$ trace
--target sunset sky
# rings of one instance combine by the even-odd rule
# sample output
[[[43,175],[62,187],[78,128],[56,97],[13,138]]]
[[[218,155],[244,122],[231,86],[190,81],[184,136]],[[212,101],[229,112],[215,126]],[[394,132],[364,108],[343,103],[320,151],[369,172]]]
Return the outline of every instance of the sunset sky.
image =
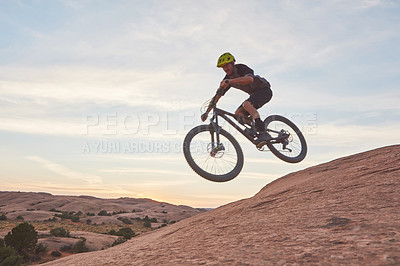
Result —
[[[75,0],[13,0],[0,2],[0,191],[31,191],[67,195],[88,195],[100,197],[144,197],[176,204],[197,207],[215,207],[256,194],[266,184],[286,174],[343,156],[397,143],[400,139],[400,2],[395,0],[273,1],[182,1],[141,1],[121,0],[109,1]],[[224,75],[216,66],[217,57],[228,51],[235,55],[237,62],[246,64],[270,81],[274,95],[270,103],[260,110],[260,115],[280,114],[292,119],[303,131],[309,146],[308,156],[302,163],[292,165],[281,161],[268,152],[261,153],[234,130],[229,131],[240,141],[245,157],[245,165],[240,175],[232,181],[220,184],[205,180],[191,170],[182,155],[182,140],[191,128],[200,124],[200,106],[213,95]],[[242,91],[230,90],[220,101],[220,107],[233,112],[247,97]]]

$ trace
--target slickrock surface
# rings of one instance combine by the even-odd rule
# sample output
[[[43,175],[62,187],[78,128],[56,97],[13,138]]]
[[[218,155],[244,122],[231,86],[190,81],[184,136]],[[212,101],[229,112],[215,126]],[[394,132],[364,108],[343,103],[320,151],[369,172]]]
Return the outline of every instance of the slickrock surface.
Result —
[[[254,197],[229,204],[208,212],[197,215],[156,231],[142,235],[123,244],[103,251],[74,255],[45,265],[163,265],[251,265],[318,264],[329,265],[336,264],[400,265],[400,145],[395,145],[339,159],[287,175],[267,185]]]

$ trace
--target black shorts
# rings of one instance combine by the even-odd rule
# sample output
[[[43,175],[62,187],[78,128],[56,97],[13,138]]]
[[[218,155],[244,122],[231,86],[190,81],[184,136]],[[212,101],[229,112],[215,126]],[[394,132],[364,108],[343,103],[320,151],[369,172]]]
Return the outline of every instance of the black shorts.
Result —
[[[257,109],[261,108],[264,105],[270,101],[272,97],[272,92],[270,88],[264,88],[258,90],[252,94],[250,96],[246,101],[248,101]],[[243,108],[243,102],[238,108]],[[243,109],[244,113],[246,114],[247,112]]]

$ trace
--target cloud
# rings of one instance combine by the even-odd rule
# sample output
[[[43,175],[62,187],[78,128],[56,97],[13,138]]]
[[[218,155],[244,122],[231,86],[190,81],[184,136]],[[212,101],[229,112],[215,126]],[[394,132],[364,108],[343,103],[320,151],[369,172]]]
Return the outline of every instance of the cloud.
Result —
[[[86,174],[81,172],[75,171],[64,166],[53,162],[42,158],[37,156],[28,156],[25,158],[35,162],[36,162],[43,166],[45,168],[59,175],[70,179],[74,179],[86,182],[90,184],[99,184],[103,183],[102,178],[99,176],[91,174]]]
[[[33,100],[49,107],[60,103],[72,105],[95,103],[100,106],[105,105],[121,105],[137,107],[144,106],[162,108],[167,108],[171,110],[181,109],[193,105],[186,103],[181,103],[177,107],[176,102],[166,101],[165,96],[167,93],[159,89],[161,79],[168,87],[178,83],[182,74],[172,68],[157,72],[157,79],[154,79],[154,71],[121,70],[102,68],[88,68],[76,67],[72,69],[64,67],[54,68],[42,68],[36,69],[24,67],[0,67],[3,76],[0,81],[0,92],[2,98],[17,101],[23,99]]]
[[[355,7],[357,8],[364,9],[380,7],[388,7],[395,6],[395,2],[391,0],[358,0],[360,1],[355,1],[358,6]]]
[[[69,121],[62,121],[62,119],[35,119],[18,116],[16,117],[0,117],[0,131],[9,131],[22,133],[27,134],[55,135],[62,136],[77,137],[81,137],[83,134],[83,124],[77,122]]]
[[[344,111],[357,113],[375,110],[386,111],[400,112],[400,106],[396,103],[400,96],[400,92],[391,89],[383,90],[375,89],[370,91],[366,88],[362,94],[359,90],[348,88],[341,88],[336,91],[331,91],[318,88],[318,84],[312,81],[302,84],[300,83],[298,87],[294,88],[289,84],[285,84],[281,87],[276,89],[277,91],[271,104],[278,108],[284,100],[288,96],[280,91],[284,91],[290,94],[292,99],[294,99],[287,108],[292,109],[314,111],[320,112],[335,111]]]
[[[67,104],[71,106],[93,103],[99,105],[123,105],[127,107],[150,107],[158,109],[182,109],[197,108],[192,101],[193,94],[202,94],[201,86],[211,94],[219,77],[214,65],[219,52],[231,48],[236,52],[240,61],[247,62],[261,72],[268,71],[272,76],[280,74],[293,75],[292,71],[329,65],[339,58],[344,58],[349,54],[361,54],[363,46],[390,38],[385,32],[394,30],[373,21],[363,21],[363,16],[350,19],[356,7],[363,5],[377,5],[388,1],[358,1],[350,4],[339,1],[317,5],[311,5],[300,2],[284,1],[280,4],[267,4],[256,1],[229,3],[223,1],[216,3],[211,1],[183,3],[179,1],[165,3],[161,1],[154,5],[123,1],[118,4],[107,4],[91,10],[91,2],[64,4],[73,8],[85,10],[85,19],[71,12],[70,20],[49,34],[35,34],[33,44],[27,45],[27,53],[18,65],[2,67],[3,82],[0,86],[5,97],[10,100],[23,96],[34,102],[46,104],[49,111],[56,103]],[[233,20],[232,24],[227,23],[227,19],[239,15],[252,18],[239,23]],[[98,31],[98,23],[111,25]],[[344,16],[343,22],[338,22],[337,13]],[[232,35],[242,36],[230,42]],[[380,34],[369,34],[373,28]],[[127,10],[132,10],[136,16],[131,16]],[[283,15],[273,10],[283,10]],[[323,25],[316,25],[316,20]]]

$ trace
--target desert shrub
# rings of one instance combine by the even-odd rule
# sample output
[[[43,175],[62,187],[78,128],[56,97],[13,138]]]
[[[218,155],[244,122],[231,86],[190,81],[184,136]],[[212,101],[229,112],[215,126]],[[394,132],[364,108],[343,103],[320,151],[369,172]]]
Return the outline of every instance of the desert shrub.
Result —
[[[48,221],[54,221],[52,222],[59,220],[55,217],[51,218],[49,218]]]
[[[0,238],[0,247],[3,247],[4,245],[4,239],[2,238]]]
[[[24,218],[20,215],[16,217],[16,220],[22,220],[23,222]]]
[[[45,246],[41,243],[37,245],[35,251],[36,255],[37,254],[43,253],[47,251],[47,247]]]
[[[125,239],[130,239],[135,236],[135,233],[131,228],[127,227],[126,228],[122,228],[117,231],[113,230],[115,229],[110,230],[108,234],[113,235],[120,236],[124,238]]]
[[[62,213],[63,212],[54,208],[53,208],[49,210],[53,212],[58,212]]]
[[[146,215],[144,219],[143,220],[144,222],[157,223],[157,219],[155,218],[150,218]]]
[[[50,230],[50,235],[57,237],[71,237],[69,231],[62,227],[56,227],[58,228],[54,228]]]
[[[126,239],[130,239],[135,236],[135,233],[131,228],[127,227],[125,228],[121,228],[117,233],[118,236],[121,236],[125,238]]]
[[[105,210],[101,210],[98,214],[98,216],[110,216],[112,215]]]
[[[0,220],[7,220],[7,216],[5,214],[1,214],[0,216]]]
[[[70,251],[72,249],[72,245],[65,245],[61,247],[60,250],[61,251],[65,251],[63,252]]]
[[[149,221],[145,221],[143,224],[144,227],[149,228],[151,227],[151,222]]]
[[[19,255],[17,251],[14,249],[10,247],[0,247],[0,265],[3,266],[3,265],[6,266],[10,265],[15,266],[21,265],[23,262],[23,256]]]
[[[117,232],[113,229],[111,229],[108,233],[108,234],[113,235],[117,235]]]
[[[113,246],[115,246],[123,243],[127,241],[128,240],[122,237],[120,237],[114,241],[112,245]]]
[[[79,253],[88,252],[89,250],[90,249],[86,246],[85,242],[86,244],[86,239],[82,239],[80,240],[72,246],[71,251],[74,253]]]
[[[78,222],[80,217],[80,214],[79,213],[71,212],[63,212],[59,214],[56,214],[53,216],[58,217],[62,219],[69,219],[74,222]]]
[[[87,212],[86,215],[89,216],[95,216],[95,213]]]
[[[62,254],[58,251],[54,250],[56,251],[52,251],[51,254],[53,257],[60,257]]]
[[[127,213],[127,211],[126,211],[121,210],[117,212],[114,211],[112,214],[113,215]]]
[[[71,219],[72,222],[79,222],[80,218],[79,216],[72,216]]]
[[[5,245],[14,248],[20,255],[25,255],[34,251],[35,249],[38,238],[38,233],[31,224],[25,222],[20,224],[14,228],[4,237]]]
[[[129,218],[123,217],[118,217],[117,219],[121,221],[126,224],[132,224],[132,222]]]
[[[91,224],[92,222],[92,220],[91,219],[87,219],[86,222],[87,224]]]

